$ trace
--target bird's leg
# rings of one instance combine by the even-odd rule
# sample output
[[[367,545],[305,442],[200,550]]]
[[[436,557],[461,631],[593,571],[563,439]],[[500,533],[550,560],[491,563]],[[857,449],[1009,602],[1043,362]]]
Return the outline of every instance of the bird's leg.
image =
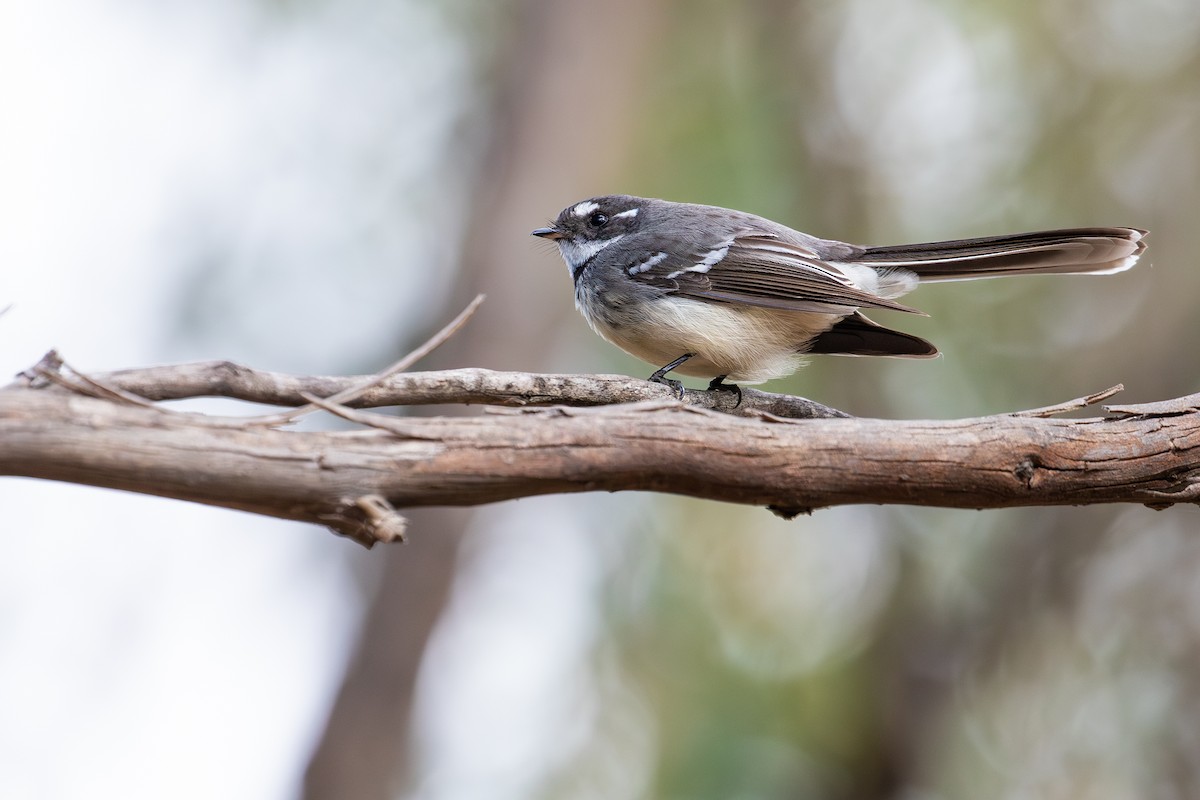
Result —
[[[651,382],[662,384],[667,386],[674,390],[682,401],[684,394],[684,388],[680,381],[666,378],[665,375],[696,355],[695,353],[686,353],[655,371],[648,379]]]
[[[737,384],[725,383],[726,374],[715,377],[709,384],[708,391],[731,391],[736,393],[737,399],[734,408],[737,408],[742,403],[742,390]]]

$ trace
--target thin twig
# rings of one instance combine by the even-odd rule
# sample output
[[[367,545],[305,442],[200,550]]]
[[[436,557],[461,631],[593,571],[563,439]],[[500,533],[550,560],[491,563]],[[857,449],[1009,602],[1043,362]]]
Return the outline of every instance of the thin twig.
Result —
[[[441,345],[457,332],[471,317],[485,299],[485,295],[479,294],[454,319],[424,343],[384,370],[361,382],[324,399],[328,404],[341,405],[352,401],[391,377],[406,370]],[[314,403],[310,402],[306,405],[283,413],[248,419],[248,423],[258,425],[276,426],[290,423],[321,408]]]
[[[40,365],[34,368],[39,376],[69,388],[78,393],[121,402],[146,408],[151,408],[164,413],[172,413],[170,410],[144,398],[109,384],[78,370],[60,358],[57,370]],[[69,379],[64,370],[70,373]]]
[[[313,406],[351,422],[385,431],[397,437],[409,439],[436,438],[431,436],[423,436],[419,434],[420,421],[402,417],[361,411],[311,395],[304,395]]]
[[[60,371],[64,361],[56,349],[49,349],[37,363],[16,374],[17,381],[14,382],[14,386],[20,385],[29,388],[42,389],[51,380],[43,374],[43,370],[51,372]],[[70,386],[63,386],[71,391],[76,391]]]
[[[1105,410],[1112,414],[1127,416],[1170,416],[1195,412],[1200,409],[1200,393],[1169,400],[1138,404],[1116,405],[1103,406]]]
[[[198,424],[225,427],[242,425],[242,418],[220,416],[196,412],[188,412],[170,408],[114,385],[106,378],[98,378],[79,371],[66,362],[55,349],[51,349],[36,364],[18,374],[26,383],[29,388],[42,388],[49,384],[59,386],[73,394],[103,399],[152,410],[156,413],[190,417]]]
[[[1124,384],[1118,384],[1107,389],[1082,397],[1070,400],[1057,404],[1034,409],[1012,412],[1008,416],[1021,417],[1046,418],[1092,406],[1101,402],[1124,390]]]

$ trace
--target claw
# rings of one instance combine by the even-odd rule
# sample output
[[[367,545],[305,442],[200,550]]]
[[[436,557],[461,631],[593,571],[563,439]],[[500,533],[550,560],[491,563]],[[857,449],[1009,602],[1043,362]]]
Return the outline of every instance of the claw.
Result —
[[[649,381],[668,386],[677,394],[679,399],[682,400],[684,396],[684,388],[681,382],[677,380],[666,378],[666,374],[696,355],[693,353],[686,353],[655,371],[648,379]]]
[[[743,397],[741,388],[737,384],[725,383],[724,379],[728,376],[724,375],[720,375],[713,379],[708,386],[708,391],[732,391],[736,393],[737,399],[734,408],[737,408],[741,404]]]
[[[684,397],[684,388],[681,381],[660,376],[661,377],[652,377],[648,379],[652,382],[661,384],[670,387],[681,401]]]

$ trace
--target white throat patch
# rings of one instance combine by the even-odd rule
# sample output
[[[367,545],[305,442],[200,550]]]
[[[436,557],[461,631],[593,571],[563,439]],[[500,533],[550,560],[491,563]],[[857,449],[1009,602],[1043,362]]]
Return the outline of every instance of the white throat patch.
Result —
[[[625,237],[623,233],[607,239],[586,241],[578,241],[565,239],[559,240],[558,244],[562,255],[572,275],[585,263],[601,251]]]

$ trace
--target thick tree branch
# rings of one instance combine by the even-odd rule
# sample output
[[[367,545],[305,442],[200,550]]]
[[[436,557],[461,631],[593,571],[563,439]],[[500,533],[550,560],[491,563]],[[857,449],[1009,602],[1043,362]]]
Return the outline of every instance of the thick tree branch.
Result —
[[[369,428],[350,432],[312,432],[274,429],[190,413],[172,413],[119,401],[19,385],[0,392],[0,474],[45,478],[147,493],[322,524],[365,543],[398,539],[404,528],[395,508],[435,505],[472,505],[547,493],[634,490],[657,491],[770,507],[787,516],[826,506],[856,503],[892,503],[970,508],[1126,502],[1159,506],[1200,501],[1200,395],[1147,406],[1121,407],[1122,416],[1070,420],[1014,415],[947,421],[892,421],[850,418],[793,420],[755,410],[757,418],[721,413],[672,399],[658,386],[611,376],[552,376],[459,370],[394,377],[359,403],[420,397],[422,402],[485,402],[504,406],[570,401],[595,404],[640,394],[653,400],[588,408],[533,408],[467,417],[409,418],[388,416],[317,402]],[[97,377],[96,383],[156,399],[215,394],[294,405],[341,390],[360,379],[303,378],[250,371],[221,364],[114,373]]]

